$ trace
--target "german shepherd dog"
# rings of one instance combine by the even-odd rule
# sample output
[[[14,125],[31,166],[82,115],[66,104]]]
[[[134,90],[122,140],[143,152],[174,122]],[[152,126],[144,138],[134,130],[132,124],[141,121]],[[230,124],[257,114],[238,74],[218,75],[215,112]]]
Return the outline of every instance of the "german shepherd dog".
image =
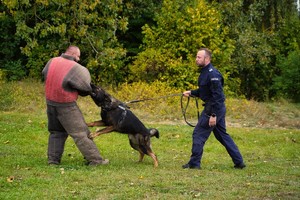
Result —
[[[91,134],[90,137],[94,138],[102,134],[105,134],[113,131],[121,133],[128,134],[129,141],[132,148],[140,152],[139,162],[142,162],[145,154],[150,156],[154,162],[154,167],[158,167],[158,160],[156,156],[153,152],[151,146],[150,138],[154,136],[159,139],[159,131],[153,128],[147,129],[144,125],[129,109],[125,104],[112,96],[103,89],[91,83],[92,89],[91,96],[93,100],[97,106],[101,107],[101,113],[100,111],[101,120],[92,122],[86,124],[90,127],[99,126],[106,126],[106,127]]]

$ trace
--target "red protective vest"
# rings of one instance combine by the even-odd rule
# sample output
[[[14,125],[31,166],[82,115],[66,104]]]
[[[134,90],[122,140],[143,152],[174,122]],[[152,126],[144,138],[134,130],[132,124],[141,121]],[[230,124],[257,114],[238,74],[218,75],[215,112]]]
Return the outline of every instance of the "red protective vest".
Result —
[[[49,100],[56,102],[63,103],[67,103],[76,101],[78,97],[78,92],[76,91],[72,92],[66,91],[63,87],[63,83],[65,78],[71,69],[77,64],[75,61],[66,59],[62,57],[55,57],[57,58],[53,58],[50,64],[47,74],[46,82],[45,87],[46,99]]]

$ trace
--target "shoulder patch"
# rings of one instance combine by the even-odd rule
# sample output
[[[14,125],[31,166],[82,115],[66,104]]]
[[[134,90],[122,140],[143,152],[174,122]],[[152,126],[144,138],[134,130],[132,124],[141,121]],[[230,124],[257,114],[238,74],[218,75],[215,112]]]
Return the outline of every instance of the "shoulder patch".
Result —
[[[212,72],[214,70],[211,68],[210,67],[209,72]]]

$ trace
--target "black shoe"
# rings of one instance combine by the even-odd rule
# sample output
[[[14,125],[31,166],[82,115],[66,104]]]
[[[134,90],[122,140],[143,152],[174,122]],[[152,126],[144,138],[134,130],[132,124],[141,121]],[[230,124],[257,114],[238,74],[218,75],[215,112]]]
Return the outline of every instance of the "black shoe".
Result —
[[[246,167],[247,166],[243,163],[238,164],[234,165],[234,168],[238,169],[242,169]]]
[[[183,167],[181,168],[186,169],[200,169],[200,166],[193,166],[189,164],[186,164],[181,166]]]

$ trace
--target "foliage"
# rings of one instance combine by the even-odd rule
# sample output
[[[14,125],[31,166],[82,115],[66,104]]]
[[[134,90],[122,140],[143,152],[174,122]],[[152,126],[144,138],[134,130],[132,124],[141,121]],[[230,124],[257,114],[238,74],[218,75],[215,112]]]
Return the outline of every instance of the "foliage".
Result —
[[[117,30],[126,31],[127,19],[118,15],[119,7],[122,2],[109,0],[103,1],[74,1],[58,0],[54,1],[46,0],[42,1],[38,0],[32,1],[12,1],[2,0],[6,8],[5,14],[13,18],[16,26],[16,30],[14,35],[22,41],[21,50],[22,54],[28,56],[28,61],[26,64],[30,76],[35,77],[39,77],[42,69],[50,57],[57,56],[65,50],[68,45],[73,44],[78,45],[82,52],[82,64],[86,66],[90,69],[94,79],[104,82],[119,82],[122,75],[123,62],[121,60],[125,54],[125,50],[120,46],[115,35]]]
[[[279,68],[276,64],[277,56],[281,55],[285,48],[285,54],[289,51],[299,48],[299,25],[297,25],[300,21],[293,1],[289,0],[277,1],[266,0],[256,1],[251,0],[247,1],[240,0],[236,1],[230,0],[219,3],[214,5],[222,10],[222,23],[226,25],[230,26],[229,33],[231,39],[235,40],[235,50],[232,56],[232,60],[235,64],[237,68],[236,73],[232,73],[230,77],[237,78],[241,81],[239,92],[249,99],[254,99],[262,101],[268,100],[274,96],[272,88],[273,83],[272,78],[278,73]]]
[[[299,103],[300,101],[300,65],[299,67],[300,59],[300,51],[294,51],[289,54],[287,58],[282,58],[279,62],[278,66],[280,66],[281,71],[281,75],[279,76],[274,77],[274,88],[279,94],[280,95],[288,99],[291,99]]]
[[[159,118],[167,121],[172,120],[179,120],[182,116],[180,108],[180,99],[182,92],[178,89],[171,87],[166,83],[158,81],[155,81],[150,84],[143,82],[135,82],[131,84],[124,83],[119,87],[117,92],[112,91],[112,93],[116,95],[116,97],[124,102],[128,102],[138,100],[138,103],[129,103],[128,106],[143,119],[151,118],[151,116],[162,116]]]
[[[287,91],[278,91],[280,87],[273,82],[273,77],[283,75],[281,58],[286,57],[292,52],[300,50],[300,23],[299,12],[296,8],[294,0],[230,0],[226,1],[216,0],[194,0],[190,1],[168,0],[117,0],[91,1],[85,0],[79,1],[57,0],[1,0],[0,7],[0,66],[1,80],[14,81],[29,77],[40,79],[42,70],[45,64],[51,57],[58,56],[71,44],[79,45],[81,52],[81,64],[85,66],[90,70],[93,81],[106,86],[118,86],[125,82],[131,83],[142,81],[150,83],[157,80],[182,90],[191,88],[196,85],[198,70],[194,63],[196,51],[200,47],[207,47],[213,50],[213,64],[222,72],[226,81],[225,88],[227,95],[265,101],[276,98],[276,94],[282,96]]]
[[[24,56],[22,56],[19,47],[21,42],[19,38],[14,36],[16,29],[13,18],[11,18],[5,11],[4,13],[5,8],[3,4],[0,4],[0,60],[0,69],[3,73],[1,79],[13,81],[14,80],[19,80],[23,78],[23,77],[27,75],[27,71],[25,65]]]
[[[214,64],[224,72],[229,72],[233,70],[229,63],[229,58],[234,48],[231,41],[228,36],[228,28],[224,26],[220,23],[220,15],[218,11],[203,1],[192,1],[188,3],[184,1],[164,1],[161,12],[156,17],[157,26],[151,26],[146,25],[143,29],[145,35],[143,47],[144,51],[138,55],[131,68],[133,76],[132,80],[141,80],[149,82],[156,80],[167,82],[172,86],[183,88],[195,83],[197,75],[197,69],[194,63],[194,59],[197,49],[201,47],[208,47],[214,51]]]
[[[290,13],[289,20],[282,19],[280,22],[280,29],[276,33],[276,39],[273,45],[278,49],[276,67],[277,65],[277,70],[275,76],[273,80],[274,82],[273,86],[274,92],[278,97],[284,97],[292,100],[296,102],[300,102],[299,91],[298,93],[299,87],[299,60],[300,40],[299,36],[300,32],[300,23],[299,16],[295,13]]]
[[[238,67],[238,77],[242,80],[241,84],[241,88],[242,92],[248,99],[253,98],[257,100],[261,101],[269,99],[269,91],[272,84],[272,77],[274,76],[275,72],[274,64],[272,63],[272,59],[274,56],[274,51],[268,41],[269,36],[265,34],[257,32],[250,28],[245,30],[240,34],[236,44],[237,50],[235,53],[235,62]]]
[[[278,50],[278,55],[279,57],[283,56],[287,56],[290,52],[296,51],[300,49],[300,36],[299,38],[300,30],[300,17],[297,13],[293,13],[289,16],[288,20],[283,19],[277,24],[279,24],[279,28],[277,32],[276,33],[276,40],[274,45]]]
[[[155,14],[160,12],[161,4],[162,0],[123,0],[122,7],[120,15],[124,17],[128,18],[128,24],[126,32],[116,31],[118,40],[122,43],[127,52],[127,58],[126,62],[132,62],[134,56],[135,56],[142,50],[138,47],[142,44],[143,36],[142,31],[142,27],[146,24],[153,24],[155,23],[153,19]]]
[[[10,81],[15,81],[23,79],[26,75],[26,70],[24,66],[22,65],[21,60],[18,60],[14,61],[8,61],[4,64],[3,71],[5,75],[7,80]]]

